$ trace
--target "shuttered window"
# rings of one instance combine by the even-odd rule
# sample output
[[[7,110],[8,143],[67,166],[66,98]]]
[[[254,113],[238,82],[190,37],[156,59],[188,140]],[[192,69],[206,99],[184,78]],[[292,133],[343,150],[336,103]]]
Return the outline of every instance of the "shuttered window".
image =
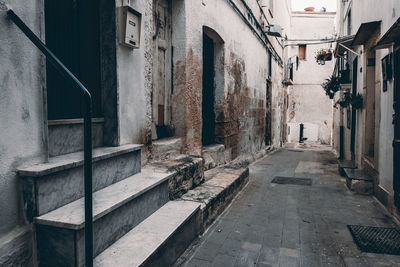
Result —
[[[306,58],[306,45],[299,45],[299,50],[298,55],[299,53],[299,59],[301,60],[305,60]]]

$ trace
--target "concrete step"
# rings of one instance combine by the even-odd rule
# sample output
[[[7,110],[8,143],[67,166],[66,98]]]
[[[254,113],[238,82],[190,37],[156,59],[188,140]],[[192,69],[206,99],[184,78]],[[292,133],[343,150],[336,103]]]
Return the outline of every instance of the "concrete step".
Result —
[[[83,152],[77,152],[69,154],[50,158],[49,162],[26,167],[22,167],[18,169],[18,173],[21,178],[22,191],[27,221],[32,221],[33,217],[42,215],[48,212],[78,199],[82,197],[84,193],[84,187]],[[141,151],[142,145],[131,144],[118,147],[107,147],[97,148],[93,150],[93,190],[96,191],[121,180],[141,171]]]
[[[346,169],[357,169],[356,165],[354,161],[345,161],[339,160],[338,163],[339,173],[344,177],[346,177],[345,170]]]
[[[369,195],[373,194],[374,186],[374,181],[372,177],[364,171],[358,169],[344,168],[344,171],[346,179],[346,184],[349,189],[359,194],[365,195]]]
[[[158,161],[163,160],[170,159],[177,156],[181,154],[182,144],[182,139],[180,138],[173,137],[171,138],[165,138],[153,141],[152,144],[152,161]]]
[[[224,145],[222,144],[213,144],[215,145],[211,145],[203,147],[203,157],[205,161],[204,164],[204,170],[208,170],[225,164],[231,160],[231,149],[226,150]]]
[[[168,202],[168,181],[169,175],[164,173],[158,173],[145,169],[141,172],[130,177],[96,192],[93,194],[94,246],[94,254],[98,255],[117,240],[161,207]],[[39,259],[40,265],[49,266],[82,266],[84,263],[84,230],[85,226],[84,217],[84,199],[81,198],[35,219]]]
[[[206,182],[199,186],[189,191],[180,198],[183,200],[197,202],[201,204],[201,225],[200,229],[201,233],[218,217],[247,183],[249,178],[249,168],[234,167],[229,166],[221,166],[205,172],[205,176]]]
[[[146,165],[146,168],[149,168],[157,172],[169,173],[173,174],[170,177],[169,182],[170,198],[171,200],[179,198],[181,196],[189,190],[199,185],[204,182],[204,176],[203,167],[204,161],[201,157],[185,155],[180,155],[173,158],[155,162]]]
[[[171,266],[198,235],[198,218],[200,205],[194,202],[178,201],[170,201],[133,229],[98,256],[95,259],[94,266],[101,266]]]

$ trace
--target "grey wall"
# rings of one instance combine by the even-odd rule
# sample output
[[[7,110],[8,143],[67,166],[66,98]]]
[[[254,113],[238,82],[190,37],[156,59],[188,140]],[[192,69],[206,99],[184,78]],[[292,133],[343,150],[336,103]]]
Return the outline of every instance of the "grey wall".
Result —
[[[1,128],[0,155],[0,232],[6,231],[21,222],[20,218],[21,210],[18,189],[18,182],[15,171],[18,166],[22,164],[45,161],[46,153],[46,134],[45,119],[43,111],[43,102],[45,63],[44,59],[39,52],[13,23],[6,18],[5,7],[5,1],[0,1],[0,56],[1,60],[0,69],[0,122]],[[43,39],[44,35],[43,20],[43,1],[14,1],[7,1],[18,15],[24,20],[31,29]]]
[[[131,4],[134,9],[142,13],[141,44],[139,49],[131,49],[117,44],[117,73],[118,95],[120,138],[120,144],[135,143],[145,144],[151,141],[151,101],[152,79],[152,36],[153,30],[152,1],[140,0],[142,1],[135,1]],[[123,4],[121,0],[116,1],[117,6]]]

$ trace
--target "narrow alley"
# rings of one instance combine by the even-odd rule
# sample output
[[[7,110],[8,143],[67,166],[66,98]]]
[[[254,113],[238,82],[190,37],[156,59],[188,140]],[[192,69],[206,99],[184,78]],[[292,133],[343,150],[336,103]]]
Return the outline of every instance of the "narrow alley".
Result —
[[[181,259],[182,266],[371,266],[400,266],[400,256],[364,253],[359,251],[346,225],[358,225],[382,227],[395,227],[394,222],[373,197],[354,194],[346,188],[344,179],[339,175],[337,161],[329,146],[287,147],[252,164],[250,168],[250,179],[246,188],[242,191],[225,212]],[[272,183],[272,179],[279,176],[286,177],[311,178],[312,185],[289,185]]]
[[[0,0],[0,267],[90,267],[293,266],[400,266],[400,0],[30,0]]]

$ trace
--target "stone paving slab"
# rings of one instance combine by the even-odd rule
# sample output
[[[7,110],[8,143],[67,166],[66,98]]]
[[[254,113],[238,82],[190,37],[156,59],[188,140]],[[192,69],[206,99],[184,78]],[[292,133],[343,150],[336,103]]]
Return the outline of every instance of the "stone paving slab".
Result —
[[[249,183],[233,202],[231,206],[213,223],[207,231],[180,259],[179,265],[188,266],[341,266],[400,266],[400,257],[391,255],[379,255],[361,252],[354,243],[347,228],[347,224],[357,224],[373,226],[390,227],[396,226],[391,218],[371,196],[353,194],[346,188],[345,181],[339,174],[334,154],[325,146],[318,147],[314,144],[311,148],[306,146],[294,147],[304,149],[304,154],[283,149],[251,165]],[[315,182],[309,187],[270,184],[273,177],[278,175],[296,176],[296,168],[302,176],[312,177]]]

